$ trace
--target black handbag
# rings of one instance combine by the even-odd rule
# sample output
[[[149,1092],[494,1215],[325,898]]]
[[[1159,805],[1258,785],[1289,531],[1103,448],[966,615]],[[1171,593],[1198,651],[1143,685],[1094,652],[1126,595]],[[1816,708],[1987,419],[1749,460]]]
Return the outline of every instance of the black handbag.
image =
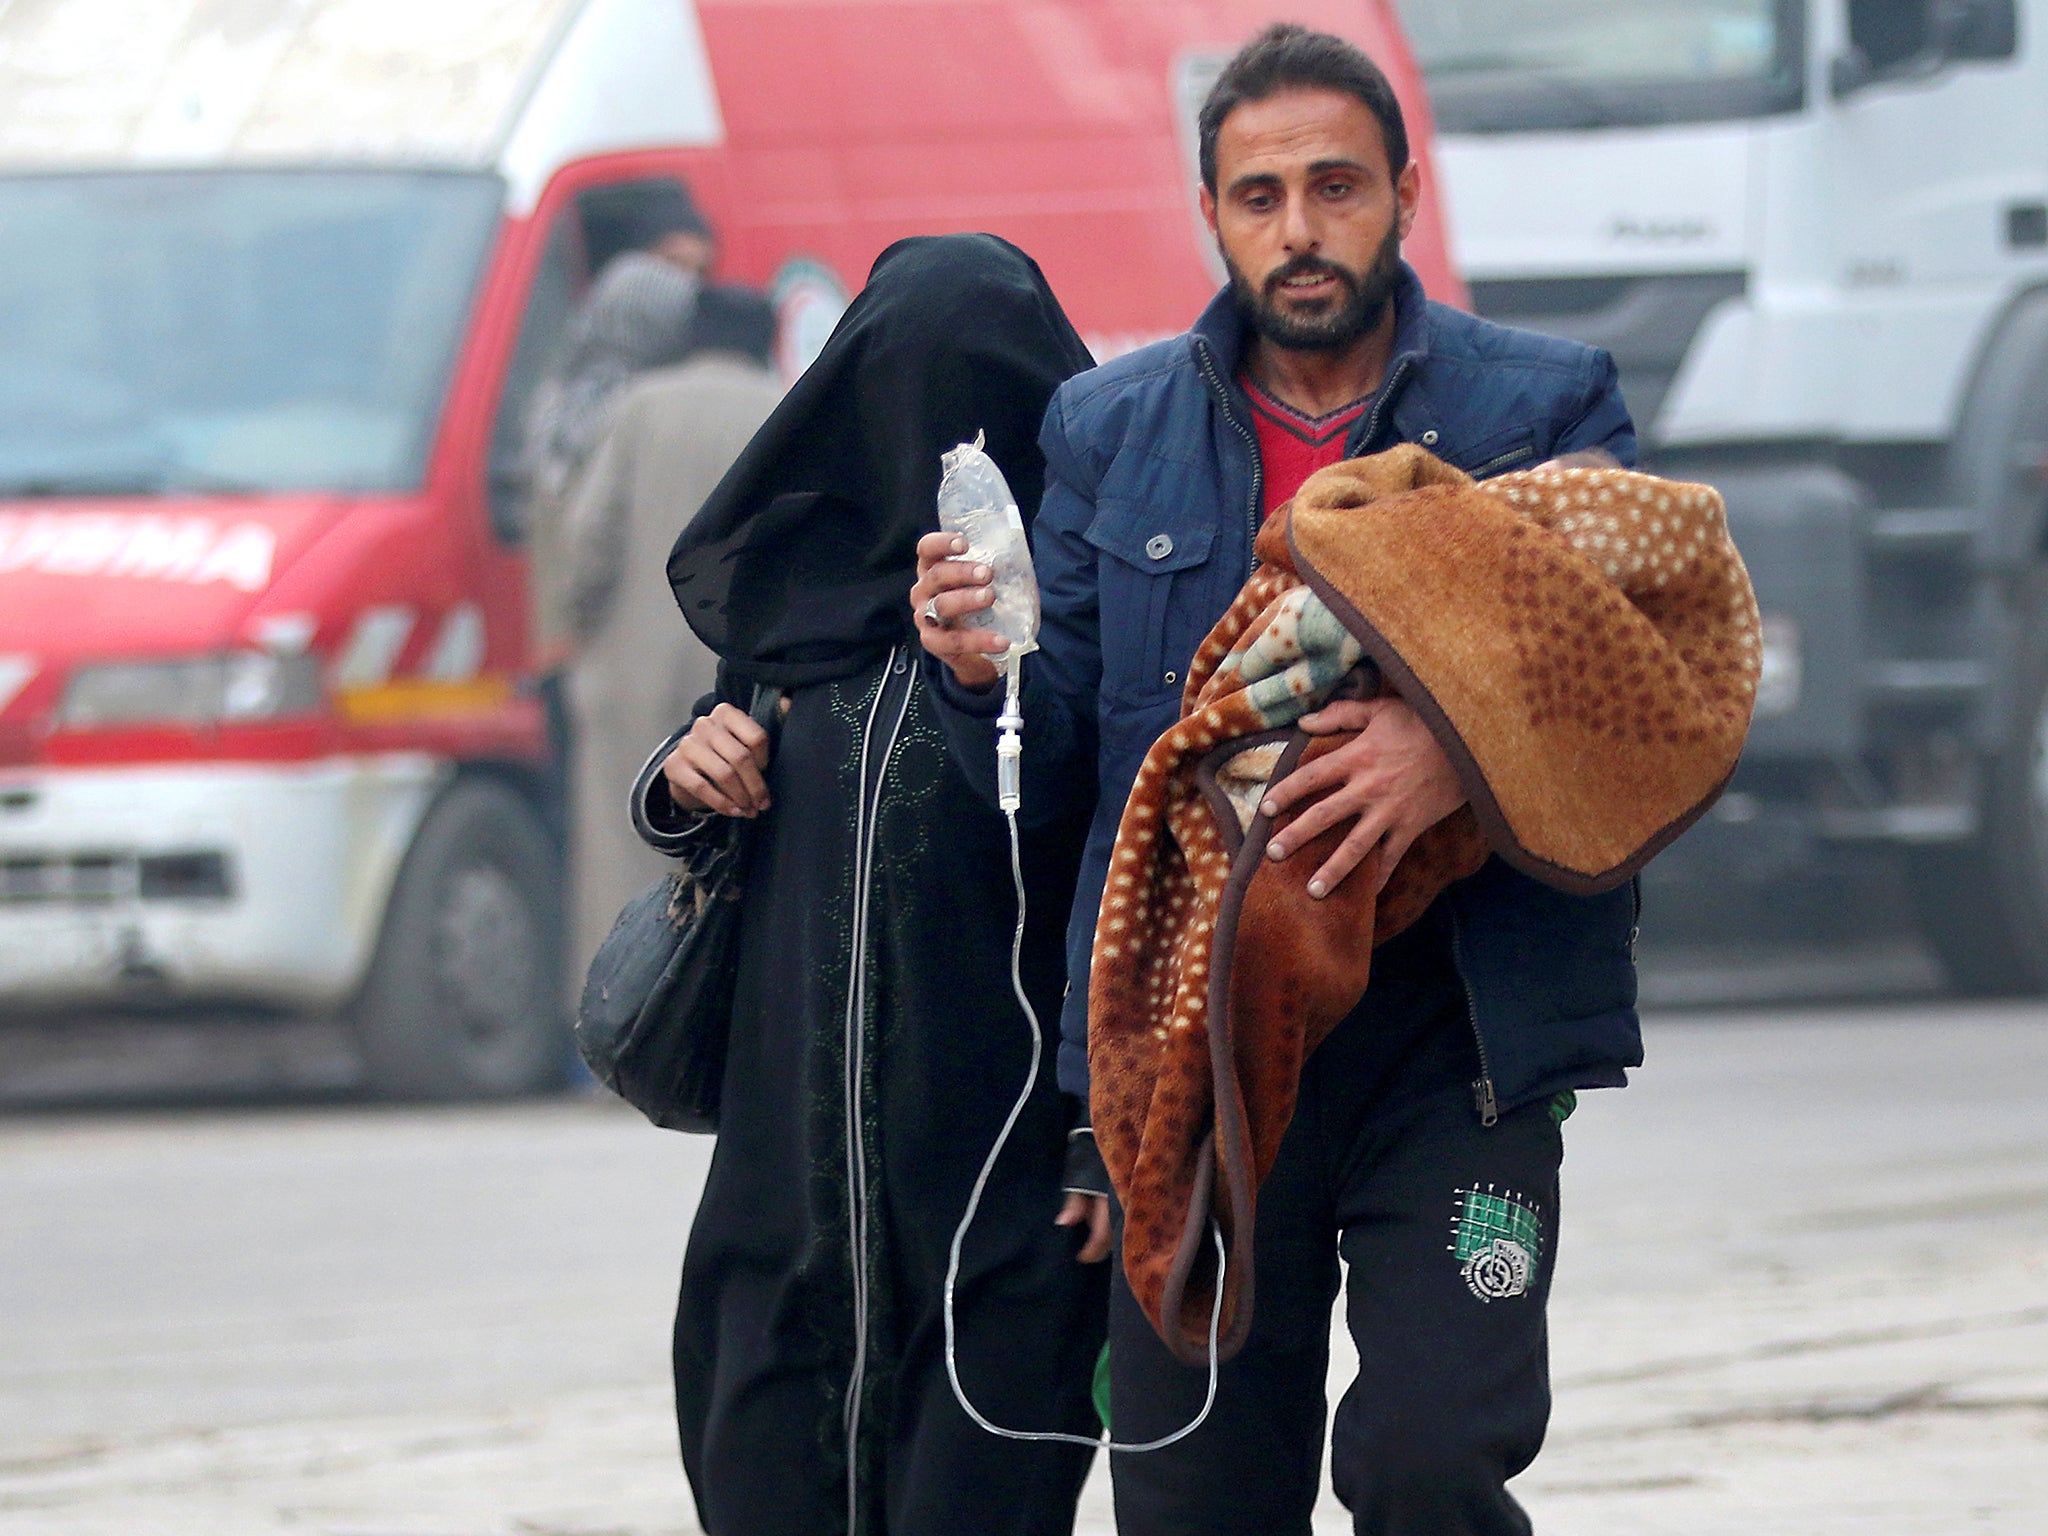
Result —
[[[648,789],[681,732],[657,750],[635,783],[632,802],[635,823],[652,844],[677,857],[677,867],[627,904],[590,964],[574,1028],[577,1049],[595,1077],[662,1128],[715,1133],[731,1022],[733,967],[745,870],[754,825],[743,817],[699,816],[683,831],[648,828],[645,813]],[[779,723],[782,689],[756,688],[749,713],[773,735]]]

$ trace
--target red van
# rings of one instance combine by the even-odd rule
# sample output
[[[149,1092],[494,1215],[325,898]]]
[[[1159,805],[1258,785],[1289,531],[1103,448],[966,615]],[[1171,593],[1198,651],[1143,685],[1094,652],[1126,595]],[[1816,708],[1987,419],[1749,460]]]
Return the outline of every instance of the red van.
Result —
[[[1105,356],[1186,327],[1219,279],[1194,200],[1192,113],[1220,61],[1275,12],[1270,4],[1144,0],[435,0],[401,36],[365,36],[351,0],[285,0],[240,9],[239,33],[146,0],[129,0],[133,29],[108,28],[108,0],[0,9],[0,556],[0,1012],[16,1018],[193,1014],[347,1021],[374,1091],[403,1096],[487,1096],[541,1087],[561,1072],[558,862],[545,725],[532,686],[517,470],[524,406],[588,277],[616,251],[637,202],[683,182],[720,232],[721,276],[775,292],[785,371],[801,370],[882,246],[907,233],[990,229],[1033,252],[1091,345]],[[1431,140],[1419,81],[1385,0],[1309,0],[1286,14],[1359,40],[1390,69],[1426,158]],[[1436,296],[1462,301],[1433,199],[1408,250]]]

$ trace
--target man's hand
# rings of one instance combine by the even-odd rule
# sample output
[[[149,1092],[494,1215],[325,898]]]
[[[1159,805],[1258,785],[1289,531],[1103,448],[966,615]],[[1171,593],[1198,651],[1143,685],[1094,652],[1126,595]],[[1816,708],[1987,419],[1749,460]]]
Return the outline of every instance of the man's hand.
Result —
[[[952,558],[967,553],[967,541],[960,535],[939,531],[925,535],[917,544],[918,574],[909,596],[923,649],[947,665],[962,687],[979,691],[993,686],[999,675],[989,656],[1007,651],[1009,642],[991,631],[956,624],[993,604],[992,568]],[[932,604],[937,616],[936,622],[926,605]]]
[[[1571,468],[1612,469],[1623,467],[1614,454],[1602,447],[1595,446],[1562,455],[1547,461],[1539,467],[1548,469]]]
[[[727,816],[752,818],[769,809],[770,798],[763,774],[769,762],[769,739],[766,730],[746,713],[730,703],[720,703],[708,714],[699,718],[664,762],[662,770],[677,808],[685,811],[708,810]]]
[[[1378,844],[1385,847],[1374,895],[1417,837],[1463,804],[1467,798],[1447,757],[1414,710],[1400,699],[1383,697],[1364,701],[1338,700],[1298,722],[1311,735],[1360,730],[1354,740],[1302,766],[1268,790],[1260,809],[1272,817],[1320,790],[1330,790],[1268,844],[1269,857],[1283,859],[1330,827],[1355,817],[1357,823],[1307,885],[1311,897],[1328,896]]]
[[[1111,1219],[1108,1199],[1101,1195],[1089,1194],[1077,1190],[1067,1192],[1064,1204],[1055,1219],[1055,1225],[1066,1226],[1086,1225],[1087,1239],[1076,1255],[1077,1262],[1098,1263],[1105,1259],[1111,1251]]]

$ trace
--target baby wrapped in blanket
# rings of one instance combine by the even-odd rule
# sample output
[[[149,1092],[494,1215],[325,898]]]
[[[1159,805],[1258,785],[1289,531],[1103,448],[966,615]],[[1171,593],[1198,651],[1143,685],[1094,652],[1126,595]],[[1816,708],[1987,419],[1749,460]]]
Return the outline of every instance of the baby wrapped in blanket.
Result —
[[[1171,1350],[1205,1363],[1217,1280],[1211,1221],[1221,1230],[1226,1260],[1218,1343],[1226,1359],[1249,1330],[1255,1200],[1292,1115],[1303,1061],[1365,993],[1373,948],[1415,922],[1444,889],[1495,855],[1562,890],[1591,894],[1624,882],[1711,806],[1732,773],[1749,725],[1762,654],[1756,603],[1716,491],[1619,469],[1547,467],[1479,483],[1412,445],[1319,471],[1260,531],[1257,571],[1197,653],[1184,689],[1181,719],[1147,754],[1122,821],[1097,926],[1091,973],[1089,1045],[1093,1126],[1124,1210],[1123,1262],[1135,1296]],[[1305,886],[1349,826],[1332,827],[1279,863],[1264,849],[1314,798],[1272,819],[1258,811],[1267,786],[1352,736],[1308,736],[1296,722],[1334,698],[1396,692],[1427,724],[1459,775],[1468,803],[1414,842],[1375,897],[1378,852],[1320,901]]]

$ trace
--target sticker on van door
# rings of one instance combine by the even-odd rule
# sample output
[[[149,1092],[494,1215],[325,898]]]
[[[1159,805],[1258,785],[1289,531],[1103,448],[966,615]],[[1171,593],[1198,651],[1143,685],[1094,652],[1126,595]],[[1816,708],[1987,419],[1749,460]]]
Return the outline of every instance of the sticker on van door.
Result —
[[[1188,190],[1196,246],[1213,282],[1220,285],[1228,280],[1228,274],[1200,207],[1198,190],[1202,184],[1199,149],[1199,117],[1201,108],[1229,60],[1230,54],[1218,52],[1194,52],[1181,55],[1174,61],[1171,83],[1177,141],[1181,152],[1183,184]]]
[[[848,291],[831,269],[813,258],[799,257],[786,262],[770,283],[770,296],[777,316],[776,361],[785,386],[794,382],[818,356],[849,302]]]

